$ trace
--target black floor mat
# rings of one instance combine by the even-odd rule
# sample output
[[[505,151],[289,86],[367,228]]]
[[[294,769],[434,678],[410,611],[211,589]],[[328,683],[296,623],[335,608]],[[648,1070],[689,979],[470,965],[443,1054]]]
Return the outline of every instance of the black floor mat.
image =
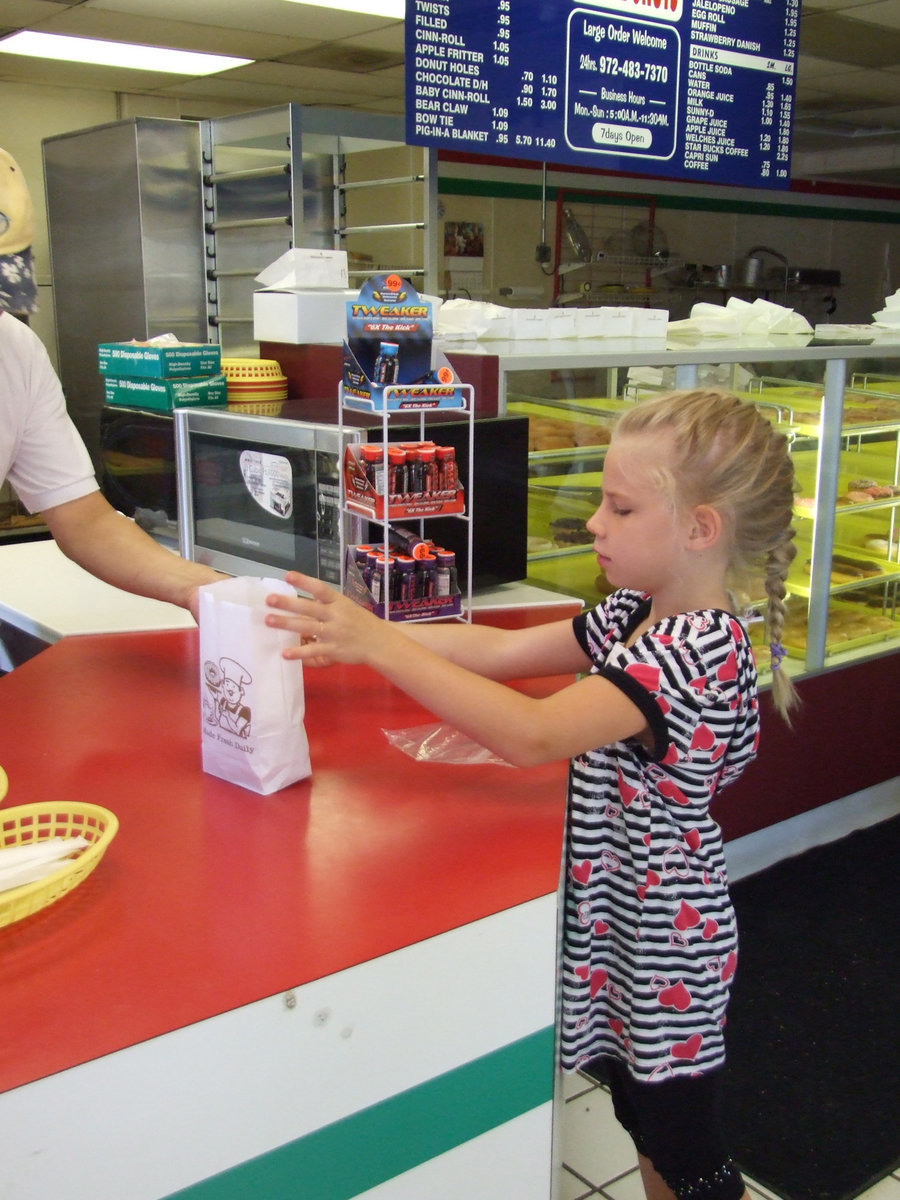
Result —
[[[732,885],[740,932],[740,958],[728,1019],[728,1073],[725,1120],[732,1152],[748,1176],[790,1200],[849,1200],[900,1165],[900,885],[900,821],[898,817],[786,861]]]

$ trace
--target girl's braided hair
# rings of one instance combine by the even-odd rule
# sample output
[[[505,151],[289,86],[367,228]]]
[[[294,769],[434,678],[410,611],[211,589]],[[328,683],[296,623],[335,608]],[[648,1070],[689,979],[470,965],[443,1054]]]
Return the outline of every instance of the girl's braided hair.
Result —
[[[664,393],[627,409],[617,422],[616,431],[630,435],[665,431],[674,437],[675,454],[672,463],[658,466],[659,480],[674,505],[689,507],[707,503],[724,519],[731,546],[729,573],[732,586],[762,576],[767,599],[767,630],[771,647],[772,689],[775,706],[786,721],[799,700],[790,678],[781,668],[787,572],[796,553],[791,525],[795,487],[793,464],[786,439],[753,405],[725,392],[712,390],[689,390]]]

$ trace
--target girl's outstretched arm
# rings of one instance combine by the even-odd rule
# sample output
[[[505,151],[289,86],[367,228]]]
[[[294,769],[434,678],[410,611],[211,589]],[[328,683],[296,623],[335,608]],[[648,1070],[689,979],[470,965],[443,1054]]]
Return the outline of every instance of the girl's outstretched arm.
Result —
[[[321,666],[337,662],[366,664],[460,731],[514,764],[526,766],[568,757],[644,732],[647,723],[637,707],[616,687],[599,676],[588,676],[543,699],[535,699],[503,685],[498,679],[585,670],[589,664],[568,621],[516,632],[474,626],[415,626],[411,637],[398,624],[383,620],[317,580],[291,572],[287,582],[311,596],[270,596],[268,624],[297,632],[298,644],[284,651],[286,657]],[[530,661],[528,646],[537,662]]]

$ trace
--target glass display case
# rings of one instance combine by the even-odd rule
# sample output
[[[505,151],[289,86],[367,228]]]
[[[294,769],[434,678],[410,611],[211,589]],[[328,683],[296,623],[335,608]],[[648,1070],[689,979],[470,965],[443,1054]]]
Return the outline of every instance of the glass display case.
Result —
[[[718,342],[664,345],[627,341],[471,344],[467,352],[496,354],[501,410],[529,417],[528,582],[595,602],[609,589],[591,550],[585,522],[599,503],[606,444],[619,411],[660,389],[701,385],[727,388],[756,406],[790,438],[798,485],[794,524],[798,551],[789,579],[788,619],[785,634],[789,670],[796,676],[900,648],[900,612],[896,611],[900,576],[900,342],[874,335],[862,344],[830,343],[807,336],[786,335],[741,344]],[[744,597],[753,641],[766,644],[764,622],[753,618],[763,594]]]

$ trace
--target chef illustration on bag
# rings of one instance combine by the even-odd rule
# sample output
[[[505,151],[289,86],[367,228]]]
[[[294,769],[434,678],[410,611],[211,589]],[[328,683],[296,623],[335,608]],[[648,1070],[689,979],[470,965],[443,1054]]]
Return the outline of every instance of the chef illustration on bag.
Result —
[[[204,664],[204,679],[209,693],[203,700],[204,718],[208,723],[218,725],[243,738],[249,738],[251,730],[251,708],[243,703],[246,686],[252,682],[252,676],[240,663],[229,657],[221,657],[217,663],[208,659]]]

